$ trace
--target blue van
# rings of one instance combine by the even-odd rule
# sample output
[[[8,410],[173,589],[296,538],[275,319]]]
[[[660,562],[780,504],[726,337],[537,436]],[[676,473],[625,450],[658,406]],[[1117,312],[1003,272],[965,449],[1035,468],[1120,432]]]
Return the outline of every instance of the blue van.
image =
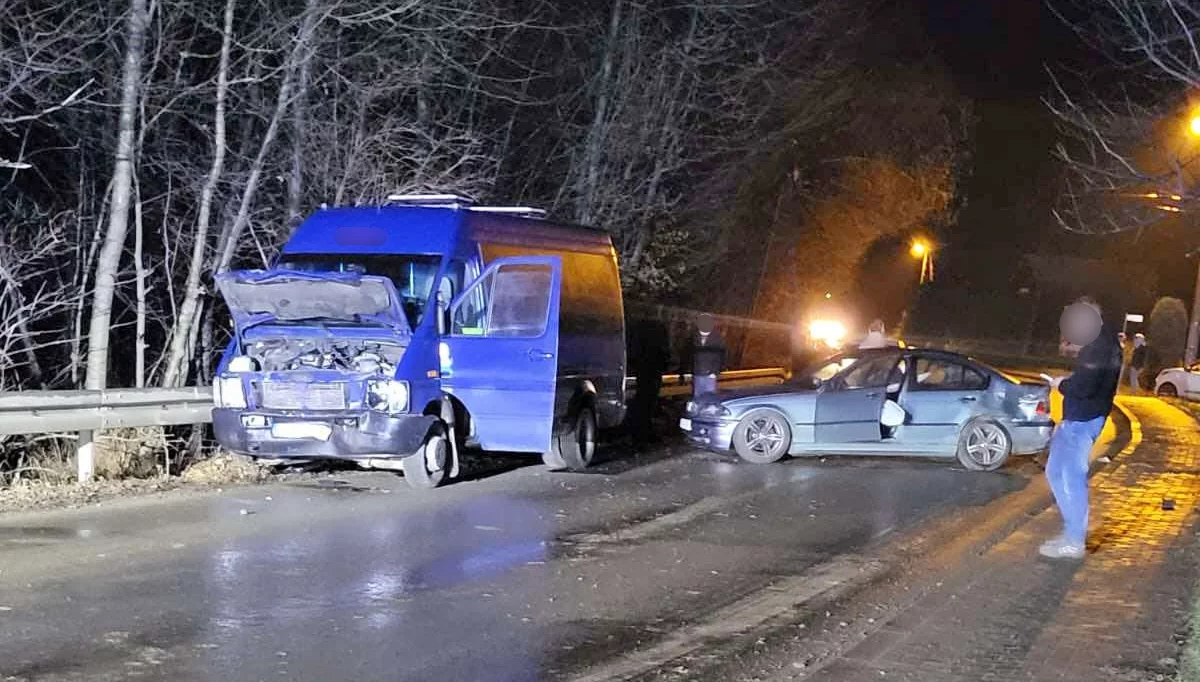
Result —
[[[217,440],[228,450],[278,464],[330,458],[351,460],[366,468],[401,470],[414,487],[433,487],[458,474],[460,448],[474,446],[491,451],[539,454],[551,468],[581,470],[592,462],[598,430],[617,426],[624,418],[625,349],[623,305],[616,253],[606,232],[547,221],[543,212],[519,207],[481,207],[457,196],[393,196],[385,206],[321,209],[297,228],[272,268],[219,274],[217,283],[232,316],[234,335],[215,376],[213,422]]]

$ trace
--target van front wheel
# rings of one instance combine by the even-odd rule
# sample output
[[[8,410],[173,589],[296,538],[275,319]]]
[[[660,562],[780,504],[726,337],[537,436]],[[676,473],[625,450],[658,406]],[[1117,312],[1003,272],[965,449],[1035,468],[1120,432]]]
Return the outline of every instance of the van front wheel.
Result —
[[[445,429],[436,428],[430,432],[421,448],[415,453],[404,458],[401,462],[405,480],[411,487],[419,489],[429,489],[436,488],[445,480],[449,463],[450,444]]]
[[[574,471],[586,470],[592,463],[596,448],[597,424],[595,412],[591,407],[584,407],[578,410],[566,429],[554,437],[552,444],[552,451],[543,457],[544,462],[550,469],[566,469]]]

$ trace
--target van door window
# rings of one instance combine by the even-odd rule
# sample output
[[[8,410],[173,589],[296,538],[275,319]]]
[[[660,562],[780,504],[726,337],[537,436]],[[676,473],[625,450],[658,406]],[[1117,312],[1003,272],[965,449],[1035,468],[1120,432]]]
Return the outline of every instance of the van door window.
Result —
[[[456,335],[519,338],[537,338],[545,333],[552,290],[553,274],[550,267],[541,265],[507,265],[494,270],[484,278],[477,281],[452,311],[452,333]]]

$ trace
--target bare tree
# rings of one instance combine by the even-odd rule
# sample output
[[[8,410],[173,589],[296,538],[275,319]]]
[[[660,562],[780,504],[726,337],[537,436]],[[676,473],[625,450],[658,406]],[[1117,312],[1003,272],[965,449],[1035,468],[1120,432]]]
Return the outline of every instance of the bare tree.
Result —
[[[220,54],[217,70],[211,164],[200,195],[198,212],[183,297],[171,335],[171,344],[165,364],[163,382],[164,386],[177,386],[186,380],[188,363],[194,350],[193,329],[198,322],[201,293],[201,277],[206,266],[206,256],[214,197],[223,171],[226,154],[226,100],[228,95],[230,54],[233,41],[233,23],[236,0],[227,0],[224,9]]]
[[[217,244],[218,256],[213,270],[219,273],[228,270],[233,261],[239,242],[251,219],[251,213],[268,156],[272,149],[280,128],[292,102],[296,76],[311,55],[311,42],[317,28],[323,17],[321,0],[307,0],[299,28],[293,42],[293,46],[284,63],[274,106],[266,129],[262,134],[257,153],[251,165],[242,193],[236,217],[220,234]]]
[[[104,242],[97,261],[88,340],[86,386],[90,389],[103,389],[107,384],[110,328],[116,281],[125,242],[133,184],[135,127],[141,77],[143,51],[149,17],[148,0],[130,0],[125,36],[126,42],[122,71],[122,84],[119,107],[118,140],[114,156],[114,166],[109,217]]]
[[[1200,154],[1199,136],[1188,128],[1196,106],[1191,92],[1200,84],[1200,52],[1195,37],[1200,28],[1200,3],[1184,0],[1103,0],[1085,3],[1063,0],[1053,4],[1062,19],[1111,61],[1101,74],[1056,67],[1051,73],[1053,88],[1045,103],[1058,119],[1061,138],[1055,153],[1068,169],[1067,180],[1054,215],[1065,228],[1077,232],[1105,233],[1144,228],[1196,207],[1200,196],[1197,188]]]

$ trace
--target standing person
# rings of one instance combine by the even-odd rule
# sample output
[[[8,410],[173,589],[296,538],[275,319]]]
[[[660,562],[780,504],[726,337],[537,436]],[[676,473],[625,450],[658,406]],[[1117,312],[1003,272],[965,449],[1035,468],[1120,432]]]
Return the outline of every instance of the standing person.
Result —
[[[1089,454],[1110,413],[1120,380],[1121,351],[1116,331],[1103,324],[1100,307],[1091,298],[1083,298],[1065,310],[1062,319],[1063,333],[1067,343],[1079,349],[1074,373],[1068,377],[1053,379],[1052,384],[1063,394],[1063,422],[1056,427],[1051,442],[1046,474],[1064,523],[1064,533],[1040,546],[1040,553],[1045,557],[1079,559],[1085,555],[1088,520],[1088,484]]]
[[[1143,334],[1139,333],[1134,336],[1133,349],[1129,364],[1128,377],[1131,389],[1138,392],[1141,388],[1140,377],[1147,364],[1148,357],[1148,350],[1146,344],[1146,340]]]
[[[885,323],[879,319],[875,319],[869,326],[867,335],[862,340],[859,344],[859,349],[865,350],[870,349],[878,349],[899,346],[898,342],[887,337]]]
[[[693,338],[690,351],[692,368],[694,398],[715,392],[717,387],[717,379],[723,368],[725,357],[725,345],[715,327],[715,323],[711,315],[702,314],[697,321],[697,332]]]
[[[641,320],[631,328],[631,368],[636,379],[635,394],[628,417],[629,431],[635,445],[646,445],[656,441],[653,425],[653,420],[658,408],[663,375],[667,370],[670,359],[669,331],[660,320]]]

